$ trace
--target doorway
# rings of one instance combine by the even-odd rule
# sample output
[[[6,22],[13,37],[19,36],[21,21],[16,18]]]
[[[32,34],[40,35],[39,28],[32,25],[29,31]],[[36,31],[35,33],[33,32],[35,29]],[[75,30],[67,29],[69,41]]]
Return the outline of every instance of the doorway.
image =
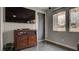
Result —
[[[41,13],[38,13],[38,42],[46,40],[45,39],[45,14]]]

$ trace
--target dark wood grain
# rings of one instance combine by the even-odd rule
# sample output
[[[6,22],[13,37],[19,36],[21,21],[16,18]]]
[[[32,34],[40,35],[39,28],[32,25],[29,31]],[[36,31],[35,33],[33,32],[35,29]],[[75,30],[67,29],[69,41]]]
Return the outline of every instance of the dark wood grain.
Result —
[[[14,32],[15,44],[15,50],[18,50],[30,47],[35,46],[37,45],[36,32],[32,30],[24,29],[22,30],[15,30]]]

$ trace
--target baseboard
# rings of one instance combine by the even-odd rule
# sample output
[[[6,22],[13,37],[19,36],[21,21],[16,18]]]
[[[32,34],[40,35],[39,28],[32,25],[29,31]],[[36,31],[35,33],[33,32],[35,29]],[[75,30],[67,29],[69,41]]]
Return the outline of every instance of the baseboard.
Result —
[[[55,41],[47,40],[47,39],[44,41],[50,42],[57,45],[68,48],[69,49],[77,51],[78,50],[74,47],[67,45],[65,45],[61,43]]]
[[[45,40],[49,39],[47,38],[49,37],[45,37]]]

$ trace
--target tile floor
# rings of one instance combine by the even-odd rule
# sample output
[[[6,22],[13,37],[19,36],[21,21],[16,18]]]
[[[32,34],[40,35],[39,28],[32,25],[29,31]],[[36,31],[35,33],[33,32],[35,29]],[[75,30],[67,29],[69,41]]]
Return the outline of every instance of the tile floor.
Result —
[[[24,49],[20,51],[70,51],[70,50],[56,45],[49,43],[45,42],[41,42],[37,44],[39,45],[34,47]]]

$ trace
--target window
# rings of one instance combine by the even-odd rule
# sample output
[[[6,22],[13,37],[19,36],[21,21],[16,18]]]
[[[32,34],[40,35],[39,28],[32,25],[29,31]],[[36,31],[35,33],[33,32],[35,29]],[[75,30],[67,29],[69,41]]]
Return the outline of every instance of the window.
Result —
[[[66,31],[65,24],[66,23],[65,20],[66,22],[65,16],[66,18],[65,13],[65,11],[63,11],[58,13],[57,13],[53,15],[53,31]]]
[[[69,10],[70,16],[70,25],[69,28],[70,26],[69,31],[72,32],[79,32],[79,8],[74,8]]]

